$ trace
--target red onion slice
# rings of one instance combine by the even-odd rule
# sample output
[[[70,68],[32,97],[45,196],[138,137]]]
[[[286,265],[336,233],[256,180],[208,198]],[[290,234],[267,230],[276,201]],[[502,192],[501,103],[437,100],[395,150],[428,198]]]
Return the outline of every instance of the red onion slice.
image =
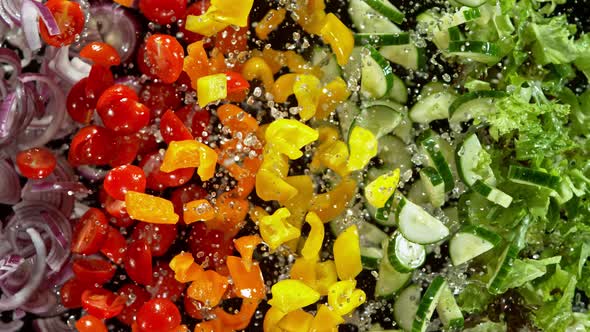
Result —
[[[23,257],[13,254],[11,254],[1,259],[0,260],[0,280],[6,279],[9,276],[19,268],[23,263],[25,261]]]
[[[84,165],[77,167],[77,171],[78,171],[80,175],[89,180],[94,181],[98,181],[104,179],[104,178],[108,172],[107,170],[100,169],[87,165]]]
[[[48,33],[51,35],[55,35],[60,34],[60,29],[52,14],[44,4],[33,0],[23,0],[21,11],[21,21],[24,33],[29,46],[34,51],[41,48],[41,43],[39,33],[38,17],[41,18],[47,28]]]
[[[21,74],[22,69],[20,59],[18,55],[13,50],[6,48],[0,48],[0,62],[10,65],[13,69],[10,77],[6,80],[9,85],[16,81],[17,76]]]
[[[3,188],[0,192],[0,204],[16,204],[20,200],[21,192],[21,187],[20,183],[19,178],[13,166],[9,162],[5,160],[0,160],[0,188]]]
[[[53,191],[65,193],[69,195],[78,195],[85,196],[93,193],[92,191],[86,188],[82,183],[75,181],[54,182],[52,181],[40,181],[31,181],[30,190],[31,193],[40,192]]]
[[[21,331],[22,326],[23,328],[24,322],[21,320],[13,320],[13,321],[6,323],[0,321],[0,331],[7,332],[14,332]]]
[[[72,332],[76,331],[75,329],[68,327],[66,323],[65,323],[58,317],[50,317],[52,318],[39,319],[33,320],[33,326],[36,332]]]
[[[59,49],[56,54],[54,58],[50,60],[49,64],[49,68],[57,74],[58,74],[60,78],[72,85],[76,83],[89,75],[91,67],[90,65],[80,60],[76,61],[70,61],[69,56],[69,46],[64,46]]]

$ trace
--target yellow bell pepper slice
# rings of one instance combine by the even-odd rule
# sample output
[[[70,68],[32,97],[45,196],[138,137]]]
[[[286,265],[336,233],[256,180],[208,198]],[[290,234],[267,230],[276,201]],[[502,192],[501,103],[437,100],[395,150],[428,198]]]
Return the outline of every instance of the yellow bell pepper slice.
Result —
[[[273,87],[274,81],[273,71],[266,61],[261,57],[252,57],[243,65],[242,70],[242,74],[245,79],[250,81],[255,79],[259,79],[262,81],[266,91],[271,91]]]
[[[199,16],[192,15],[188,15],[186,21],[185,28],[189,31],[201,34],[202,35],[210,37],[225,29],[229,25],[223,22],[217,21],[213,15],[209,13],[204,14]]]
[[[202,273],[205,270],[199,265],[194,262],[194,259],[191,253],[182,252],[176,255],[170,262],[169,265],[172,270],[175,274],[175,279],[180,282],[185,283],[198,280],[202,277]]]
[[[338,17],[331,13],[328,13],[323,20],[323,25],[320,32],[320,36],[325,43],[330,45],[332,50],[336,56],[338,64],[342,66],[346,65],[354,47],[354,39],[353,34],[350,29],[343,24]]]
[[[297,189],[288,183],[285,179],[288,173],[289,167],[288,158],[282,154],[274,150],[269,146],[265,147],[264,159],[256,175],[255,184],[256,194],[262,199],[268,201],[272,200],[285,201],[289,200],[297,195]]]
[[[310,287],[301,281],[297,280],[287,279],[286,280],[282,280],[273,285],[271,289],[272,299],[268,301],[269,304],[283,312],[288,313],[315,303],[320,299],[320,294]]]
[[[287,101],[288,97],[294,93],[293,88],[298,75],[299,74],[289,73],[288,74],[284,74],[279,77],[274,83],[271,90],[274,98],[274,102],[283,103]]]
[[[274,251],[281,245],[286,242],[294,239],[300,237],[300,230],[287,223],[285,219],[291,215],[288,209],[284,208],[280,208],[271,215],[262,217],[259,224],[260,233],[265,242],[268,244],[270,249]]]
[[[149,223],[166,224],[176,224],[180,218],[174,211],[174,207],[171,201],[166,199],[142,193],[131,191],[127,191],[125,195],[125,203],[127,212],[132,219],[134,219]]]
[[[214,207],[207,200],[203,199],[199,199],[184,204],[183,209],[183,219],[186,224],[190,224],[199,221],[208,221],[213,219],[217,216]]]
[[[333,246],[334,258],[339,279],[342,280],[353,280],[362,270],[360,251],[360,243],[358,230],[356,225],[352,225],[343,231],[336,239]]]
[[[323,304],[321,304],[318,309],[316,314],[309,328],[309,332],[334,332],[338,331],[338,326],[346,321],[339,315],[331,308]]]
[[[313,212],[309,212],[305,218],[306,222],[310,224],[311,228],[310,232],[301,251],[302,256],[309,260],[317,259],[319,255],[322,245],[324,237],[324,226],[322,222],[318,216]]]
[[[338,279],[337,273],[336,266],[333,260],[328,260],[324,262],[318,262],[315,266],[315,270],[316,280],[314,289],[319,292],[323,296],[328,295],[328,291],[330,286],[335,283]]]
[[[355,289],[356,285],[356,280],[343,280],[345,281],[340,281],[332,285],[329,290],[328,297],[328,303],[333,309],[335,313],[342,316],[350,313],[359,306],[366,301],[366,294],[361,289]]]
[[[248,22],[248,17],[251,10],[253,6],[254,0],[242,0],[238,1],[232,0],[211,0],[211,4],[210,8],[214,15],[217,20],[223,22],[228,24],[226,25],[235,25],[241,27],[247,26]]]
[[[286,11],[283,7],[278,9],[273,9],[269,10],[262,20],[258,23],[255,29],[256,34],[260,40],[266,40],[271,32],[276,30],[281,23],[282,23],[286,15]]]
[[[276,307],[270,307],[267,311],[264,318],[263,323],[263,332],[281,332],[281,330],[278,326],[279,321],[287,314]]]
[[[298,257],[295,261],[290,271],[290,275],[291,279],[300,280],[309,286],[315,289],[316,275],[315,267],[317,258],[311,259],[307,259],[303,257]]]
[[[301,309],[296,310],[291,312],[284,316],[278,323],[278,327],[287,332],[293,332],[308,331],[314,318],[313,315]]]
[[[301,109],[299,114],[302,121],[306,121],[310,119],[315,115],[321,92],[321,83],[319,79],[312,75],[300,74],[294,82],[293,90],[300,108]]]
[[[303,154],[300,149],[309,144],[317,140],[319,135],[317,131],[296,120],[290,119],[280,119],[272,122],[266,130],[265,137],[267,144],[272,144],[272,149],[286,155],[292,160],[300,158]]]
[[[215,150],[200,142],[193,140],[185,140],[183,141],[175,141],[171,142],[165,154],[160,170],[167,173],[181,168],[198,167],[197,172],[203,182],[213,177],[218,156]]]
[[[398,185],[400,177],[400,172],[399,168],[391,172],[383,174],[374,180],[365,187],[365,192],[364,192],[367,202],[376,208],[381,208],[385,205],[387,201],[395,191]]]
[[[209,75],[198,78],[197,83],[197,93],[198,103],[200,107],[204,107],[210,103],[224,99],[227,97],[227,77],[224,73],[220,74]]]
[[[325,85],[320,96],[317,110],[315,116],[316,119],[320,120],[324,120],[328,118],[332,112],[334,112],[340,104],[348,99],[351,93],[345,81],[340,77],[338,77]]]
[[[378,151],[378,141],[371,131],[355,125],[349,135],[348,143],[349,147],[349,152],[348,169],[351,171],[355,171],[363,169],[368,164],[372,158],[376,156]]]
[[[325,223],[330,221],[342,214],[347,208],[355,194],[357,188],[357,184],[355,180],[349,178],[345,178],[329,192],[314,196],[310,210],[316,213],[321,220]]]

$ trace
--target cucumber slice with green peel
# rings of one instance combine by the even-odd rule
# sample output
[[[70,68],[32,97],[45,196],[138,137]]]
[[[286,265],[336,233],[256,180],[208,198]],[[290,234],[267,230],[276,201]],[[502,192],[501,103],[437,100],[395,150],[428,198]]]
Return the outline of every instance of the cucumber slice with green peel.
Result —
[[[388,235],[378,227],[366,221],[364,221],[357,225],[358,227],[361,246],[372,247],[380,247],[385,240],[388,239]]]
[[[428,195],[426,192],[424,184],[422,179],[418,179],[412,183],[410,188],[407,194],[407,199],[416,204],[420,206],[424,206],[430,203],[430,200]]]
[[[420,177],[424,186],[424,189],[428,196],[431,204],[435,207],[439,207],[443,205],[445,201],[445,185],[442,177],[436,169],[432,167],[428,166],[420,170]]]
[[[466,58],[473,61],[483,63],[489,65],[493,65],[501,60],[501,50],[497,43],[481,41],[450,41],[448,49],[451,55],[457,56],[462,58]]]
[[[395,269],[401,272],[410,272],[419,267],[424,263],[426,255],[426,251],[423,245],[417,244],[407,240],[401,233],[396,233],[389,241],[387,248],[387,256],[390,262]]]
[[[460,29],[456,26],[448,28],[449,40],[452,41],[459,41],[463,39],[463,36]]]
[[[429,159],[429,165],[432,165],[440,174],[445,184],[445,191],[451,191],[454,187],[454,179],[451,166],[441,151],[441,144],[435,135],[432,130],[427,130],[418,138],[418,142],[425,152]]]
[[[490,166],[491,160],[489,159],[489,155],[483,148],[476,134],[471,132],[464,140],[457,150],[456,156],[458,173],[460,178],[467,186],[471,186],[478,180],[482,180],[486,183],[493,186],[496,181],[494,174]]]
[[[464,318],[460,308],[457,303],[450,288],[446,285],[445,285],[439,298],[439,301],[436,307],[436,310],[441,321],[446,328],[453,330],[461,330],[464,325]]]
[[[396,218],[398,222],[399,231],[401,232],[404,237],[412,242],[420,244],[431,244],[441,241],[449,235],[449,230],[441,221],[432,216],[421,207],[411,202],[404,198],[402,198],[396,210]]]
[[[486,3],[488,1],[486,0],[456,0],[459,4],[470,7],[478,7]]]
[[[329,48],[321,47],[316,47],[313,51],[311,59],[311,64],[314,66],[318,66],[322,72],[321,82],[325,84],[330,82],[336,78],[342,76],[342,68],[338,64],[335,55],[331,52]]]
[[[413,322],[420,302],[421,291],[421,287],[415,284],[411,284],[402,291],[400,293],[396,300],[395,299],[393,310],[394,318],[398,325],[405,331],[411,331]]]
[[[391,135],[385,135],[379,139],[378,145],[379,149],[377,156],[382,160],[386,169],[391,170],[399,168],[402,175],[413,168],[413,164],[411,160],[412,154],[408,149],[408,145],[398,137]]]
[[[360,113],[360,107],[354,102],[349,100],[344,102],[338,107],[336,111],[338,117],[338,121],[340,128],[342,138],[343,137],[348,137],[349,132],[352,123]]]
[[[403,104],[406,104],[408,100],[408,93],[407,88],[403,80],[396,75],[394,74],[394,80],[392,89],[389,92],[388,97],[396,102]]]
[[[541,171],[519,166],[511,165],[509,168],[507,178],[511,181],[517,183],[539,187],[543,187],[558,191],[560,186],[561,178],[557,176],[546,173]]]
[[[426,64],[426,60],[425,49],[419,48],[411,43],[406,45],[396,45],[384,46],[379,49],[379,51],[383,56],[383,57],[392,62],[400,65],[409,70],[419,70],[423,68]]]
[[[347,85],[350,91],[358,91],[358,86],[361,79],[361,55],[364,47],[354,47],[349,58],[347,64],[342,67],[342,76],[347,83]],[[361,1],[363,0],[356,0]]]
[[[387,0],[364,0],[369,6],[379,13],[393,22],[398,24],[402,23],[405,17],[404,13],[398,9]]]
[[[354,34],[355,45],[360,46],[369,45],[376,46],[399,45],[404,45],[410,43],[410,38],[409,33],[405,32],[400,32],[398,33],[358,33]]]
[[[397,293],[406,285],[411,278],[412,273],[403,273],[398,271],[391,265],[387,259],[382,259],[379,268],[378,272],[378,276],[375,288],[375,297],[383,298],[388,299],[393,299]]]
[[[360,247],[361,262],[364,269],[373,270],[378,269],[380,262],[383,257],[383,251],[381,248],[371,247]]]
[[[498,189],[491,186],[478,179],[471,187],[471,189],[484,197],[488,200],[505,208],[509,207],[512,201],[512,197]]]
[[[426,124],[436,120],[449,118],[449,108],[457,96],[447,91],[440,91],[442,92],[435,93],[428,96],[424,96],[418,100],[414,106],[410,109],[409,115],[410,119],[414,122]]]
[[[356,29],[362,33],[398,33],[402,31],[389,19],[375,10],[364,1],[362,0],[350,0],[348,10],[349,15]]]
[[[456,98],[449,108],[449,118],[451,122],[465,122],[474,119],[481,119],[494,110],[495,101],[500,98],[504,98],[508,95],[504,92],[498,91],[473,91]]]
[[[431,283],[425,292],[420,301],[412,326],[412,332],[424,332],[427,330],[431,317],[439,302],[440,297],[443,291],[446,286],[446,282],[444,278],[438,275]]]
[[[397,205],[396,197],[395,192],[387,201],[383,207],[376,209],[373,215],[376,222],[384,226],[392,226],[396,225],[395,216],[395,209]]]
[[[517,257],[519,252],[518,248],[514,244],[509,244],[504,250],[500,256],[494,274],[488,283],[488,291],[492,294],[497,295],[501,294],[505,291],[502,286],[511,270],[514,261]]]
[[[390,91],[393,86],[394,81],[393,74],[393,70],[389,62],[373,47],[368,45],[364,47],[366,49],[361,52],[361,93],[364,97],[377,99],[383,97]]]
[[[392,132],[399,124],[402,120],[402,114],[395,109],[387,105],[379,104],[367,104],[363,105],[359,114],[356,119],[355,124],[371,131],[375,136],[378,139]]]
[[[449,253],[453,265],[457,266],[467,262],[492,249],[500,243],[501,237],[495,233],[485,228],[472,225],[464,227],[464,228],[453,236],[449,244]]]

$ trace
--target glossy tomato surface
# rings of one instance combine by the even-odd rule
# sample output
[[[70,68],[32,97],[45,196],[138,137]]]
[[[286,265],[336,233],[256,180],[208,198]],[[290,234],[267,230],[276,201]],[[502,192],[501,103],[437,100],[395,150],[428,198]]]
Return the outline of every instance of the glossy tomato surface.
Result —
[[[47,44],[57,47],[65,46],[71,44],[82,31],[84,26],[84,15],[79,4],[73,1],[63,0],[51,0],[44,4],[53,15],[60,29],[60,33],[56,35],[50,35],[43,21],[39,19],[39,26],[41,37]]]
[[[106,239],[108,230],[108,222],[106,216],[100,209],[94,208],[90,208],[78,221],[75,226],[73,232],[73,236],[71,248],[72,252],[76,253],[89,255],[97,253]]]
[[[55,170],[57,163],[55,155],[48,148],[31,148],[18,153],[16,157],[16,165],[20,173],[25,177],[31,179],[42,179],[47,177]]]

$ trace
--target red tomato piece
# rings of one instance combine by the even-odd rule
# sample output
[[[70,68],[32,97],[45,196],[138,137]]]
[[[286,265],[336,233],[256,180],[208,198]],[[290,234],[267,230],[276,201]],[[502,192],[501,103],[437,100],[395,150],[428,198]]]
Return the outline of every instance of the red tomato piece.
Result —
[[[188,243],[191,252],[195,258],[195,262],[202,265],[205,268],[215,268],[219,273],[226,270],[225,261],[227,256],[232,254],[234,249],[232,238],[226,238],[225,234],[219,230],[208,230],[204,222],[198,222],[193,225],[190,231]]]
[[[225,73],[227,77],[227,99],[234,102],[240,102],[246,99],[247,94],[250,86],[248,81],[239,73],[231,71]]]
[[[74,273],[76,277],[81,280],[87,281],[91,283],[102,284],[106,283],[111,280],[115,273],[115,266],[107,261],[102,259],[92,258],[83,258],[74,260],[72,267]]]
[[[245,51],[248,49],[248,27],[241,27],[237,28],[233,26],[230,26],[225,29],[217,33],[215,40],[215,48],[219,49],[223,54],[227,55],[231,53],[237,53]]]
[[[97,253],[106,239],[108,230],[108,222],[106,217],[102,211],[96,208],[90,208],[79,220],[74,227],[71,248],[73,253],[89,255]]]
[[[139,222],[135,227],[131,237],[132,240],[138,240],[140,239],[145,240],[150,247],[152,256],[157,257],[164,255],[175,240],[177,236],[177,226],[174,224],[156,224],[141,222]]]
[[[107,197],[104,204],[104,207],[107,213],[113,217],[117,218],[118,219],[124,218],[128,218],[129,216],[126,210],[126,206],[124,201],[120,200],[117,200],[107,194]]]
[[[115,84],[106,89],[100,97],[97,104],[97,108],[101,108],[105,109],[115,102],[125,98],[128,99],[138,101],[139,99],[138,95],[132,88],[122,84]]]
[[[138,311],[144,303],[150,300],[151,296],[144,288],[131,283],[129,283],[122,286],[117,292],[122,297],[126,298],[126,306],[122,311],[117,317],[117,319],[127,325],[131,325],[135,320],[136,315]]]
[[[148,62],[146,52],[146,48],[145,43],[141,44],[137,51],[137,57],[136,61],[139,71],[150,78],[156,78],[154,74],[151,70],[151,67]]]
[[[92,125],[80,129],[74,136],[70,144],[70,149],[68,155],[68,160],[72,166],[85,165],[106,165],[110,160],[113,153],[112,148],[113,141],[111,132],[105,128]]]
[[[91,68],[86,85],[85,91],[88,98],[99,98],[106,89],[115,84],[115,81],[112,73],[108,68],[98,64],[94,64]]]
[[[206,198],[208,194],[206,190],[200,186],[195,184],[191,184],[174,190],[171,195],[170,199],[174,206],[175,213],[180,217],[178,222],[183,222],[183,210],[184,204],[194,200],[197,200]]]
[[[82,307],[82,302],[81,297],[83,292],[88,289],[97,287],[87,282],[81,280],[74,277],[70,279],[62,285],[60,291],[60,295],[61,303],[64,307],[69,309],[78,308]]]
[[[148,285],[152,280],[152,256],[150,247],[145,240],[134,240],[127,247],[127,255],[124,264],[125,270],[131,279],[139,284]]]
[[[112,197],[118,200],[125,200],[125,194],[129,191],[141,192],[141,193],[145,192],[146,184],[146,178],[143,169],[133,165],[124,165],[113,168],[109,171],[104,179],[103,186],[106,192]]]
[[[175,304],[169,300],[165,299],[154,299],[145,303],[138,312],[136,318],[137,324],[140,332],[165,331],[169,331],[177,327],[181,322],[180,312]]]
[[[120,65],[121,59],[116,49],[112,46],[106,43],[102,42],[91,42],[83,47],[79,54],[82,57],[90,60],[94,63],[106,67],[115,66]]]
[[[103,321],[98,318],[91,315],[85,315],[78,320],[75,325],[77,331],[82,332],[108,332],[107,328]]]
[[[70,90],[67,97],[66,106],[68,113],[73,120],[79,123],[85,124],[89,124],[93,117],[97,101],[97,98],[86,95],[86,83],[88,82],[88,78],[84,78],[77,82]]]
[[[39,20],[39,26],[41,38],[48,44],[52,46],[59,47],[71,44],[75,40],[76,36],[82,32],[84,25],[84,15],[80,6],[78,3],[72,1],[62,0],[51,0],[45,3],[45,5],[53,15],[60,29],[60,33],[56,35],[51,36],[42,20]]]
[[[125,298],[103,288],[98,288],[94,289],[89,289],[83,292],[82,297],[82,306],[89,314],[98,317],[96,318],[108,319],[117,316],[122,311],[125,306]]]
[[[188,296],[188,294],[185,294],[184,299],[184,310],[190,317],[201,320],[204,318],[203,315],[202,310],[204,310],[204,306],[202,302],[193,299]]]
[[[165,142],[169,143],[173,141],[192,140],[193,136],[189,130],[173,111],[169,110],[164,113],[161,119],[160,124],[160,132]]]
[[[192,118],[191,127],[194,137],[201,138],[205,142],[208,138],[210,134],[210,127],[211,117],[210,112],[206,109],[200,109],[195,112]]]
[[[141,155],[145,155],[151,153],[152,153],[157,150],[158,150],[158,143],[154,134],[148,131],[146,132],[141,132],[137,134],[138,140],[139,138],[139,149],[138,154]]]
[[[145,44],[146,53],[145,54],[146,64],[150,67],[150,72],[165,83],[173,83],[178,79],[183,69],[184,57],[184,50],[182,46],[173,36],[162,34],[156,34],[149,36]]]
[[[109,226],[107,237],[100,250],[100,252],[116,264],[122,263],[126,253],[126,247],[127,245],[126,240],[120,232],[120,231],[113,227]]]
[[[194,168],[182,168],[169,173],[163,172],[159,170],[163,160],[163,153],[159,152],[155,152],[143,157],[139,165],[144,171],[147,177],[147,188],[160,191],[166,188],[180,186],[188,182],[192,177],[194,173]]]
[[[192,15],[199,16],[205,13],[210,5],[210,0],[199,0],[189,6],[186,12],[186,15]],[[201,40],[205,37],[202,35],[185,29],[186,17],[185,16],[181,25],[179,22],[179,30],[183,33],[183,37],[184,41],[188,44]]]
[[[164,25],[172,23],[186,16],[187,0],[139,0],[139,9],[146,18],[159,24]]]
[[[160,117],[163,112],[170,108],[175,109],[182,104],[182,99],[180,94],[175,85],[159,83],[151,83],[143,86],[143,87],[139,94],[140,101],[150,109],[152,113],[152,118]]]
[[[48,177],[53,172],[56,167],[57,161],[53,152],[46,148],[42,147],[40,148],[32,148],[19,152],[16,157],[16,165],[20,173],[25,177],[31,179],[42,179]]]
[[[124,134],[132,134],[137,132],[148,124],[150,119],[150,110],[146,106],[139,102],[131,99],[124,98],[116,101],[107,108],[97,108],[98,113],[106,127],[118,133]]]
[[[141,147],[142,142],[139,135],[119,135],[115,138],[114,147],[117,152],[108,164],[112,167],[115,167],[132,163],[135,159]]]
[[[146,289],[152,294],[153,298],[164,298],[173,301],[177,301],[182,294],[185,288],[185,284],[181,283],[174,278],[174,273],[169,266],[168,262],[164,261],[158,261],[155,265],[153,271],[153,277],[151,283]]]

